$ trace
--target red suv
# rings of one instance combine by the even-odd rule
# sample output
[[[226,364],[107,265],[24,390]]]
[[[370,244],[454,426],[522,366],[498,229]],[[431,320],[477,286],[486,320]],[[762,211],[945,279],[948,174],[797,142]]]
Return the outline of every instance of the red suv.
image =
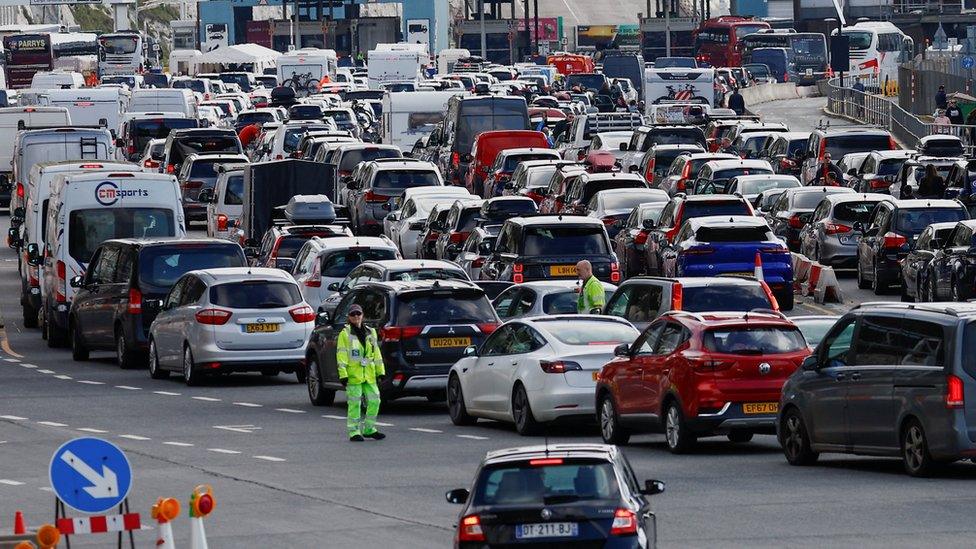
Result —
[[[693,448],[698,437],[724,434],[733,442],[748,442],[755,433],[773,434],[782,385],[810,352],[800,330],[780,313],[755,311],[747,313],[708,313],[668,312],[650,324],[633,345],[619,345],[615,351],[616,357],[598,373],[596,392],[597,417],[604,441],[611,444],[626,444],[633,432],[663,431],[669,451],[681,454]]]

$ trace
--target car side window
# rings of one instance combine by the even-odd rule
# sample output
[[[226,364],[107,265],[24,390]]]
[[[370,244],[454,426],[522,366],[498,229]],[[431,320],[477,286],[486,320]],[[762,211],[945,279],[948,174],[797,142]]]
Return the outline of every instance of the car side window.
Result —
[[[94,268],[93,276],[91,282],[97,284],[105,284],[113,282],[119,256],[119,249],[115,247],[104,247]]]
[[[621,315],[630,322],[648,322],[656,318],[658,311],[660,310],[663,290],[660,286],[649,284],[643,284],[635,287],[627,305],[625,314]]]
[[[665,355],[670,354],[676,350],[685,339],[685,329],[680,325],[669,321],[662,330],[661,335],[656,344],[654,350],[654,355]]]
[[[916,243],[915,250],[931,250],[931,239],[933,232],[930,227],[924,230],[920,235]]]
[[[607,305],[607,314],[613,316],[626,318],[626,314],[629,308],[628,306],[632,295],[634,291],[634,286],[630,286],[615,294]]]
[[[495,304],[496,312],[500,318],[506,318],[511,316],[510,310],[518,293],[522,292],[519,286],[514,286],[503,291],[500,295],[496,297]]]
[[[965,226],[961,226],[957,227],[957,231],[956,236],[953,242],[953,246],[965,247],[969,247],[971,240],[971,236],[972,232]]]
[[[514,330],[508,345],[507,354],[523,354],[532,352],[541,346],[538,337],[532,329],[524,325],[517,325]]]
[[[187,281],[190,277],[186,276],[177,281],[177,282],[170,291],[167,296],[164,303],[164,308],[171,308],[175,307],[180,303],[182,295],[186,287]]]
[[[639,355],[648,355],[653,354],[654,349],[666,325],[663,321],[655,323],[648,327],[642,335],[638,337],[634,344],[634,354]]]
[[[853,364],[853,352],[852,348],[856,323],[856,318],[849,318],[840,321],[833,327],[818,347],[822,356],[820,363],[821,367],[830,367],[845,366]]]
[[[899,346],[899,335],[901,319],[897,317],[866,315],[862,317],[860,330],[854,344],[854,360],[851,365],[893,365],[898,364],[903,353]]]
[[[199,301],[206,289],[206,284],[195,277],[188,277],[186,283],[184,290],[182,293],[179,304],[180,306],[191,305]]]
[[[339,325],[344,325],[350,308],[359,294],[359,292],[351,291],[341,300],[335,311],[335,314],[332,319],[332,324]]]
[[[537,294],[534,290],[524,289],[512,305],[511,314],[510,316],[520,316],[528,314],[532,309],[537,299]]]
[[[386,318],[386,300],[383,294],[375,291],[365,291],[360,294],[360,298],[356,299],[356,303],[360,304],[364,312],[364,321],[369,324],[374,326],[378,324]]]
[[[659,225],[661,227],[672,227],[674,223],[674,213],[676,208],[675,204],[677,204],[673,201],[667,204],[662,212]]]
[[[113,280],[117,283],[126,283],[130,280],[132,273],[135,252],[129,248],[124,248],[120,250],[119,263]]]
[[[935,323],[912,319],[907,317],[902,320],[900,333],[901,345],[903,352],[898,365],[943,367],[945,363],[945,343],[946,339],[943,328]]]
[[[486,340],[480,353],[483,356],[497,356],[507,354],[510,343],[514,336],[515,324],[508,324],[501,327],[497,330]]]

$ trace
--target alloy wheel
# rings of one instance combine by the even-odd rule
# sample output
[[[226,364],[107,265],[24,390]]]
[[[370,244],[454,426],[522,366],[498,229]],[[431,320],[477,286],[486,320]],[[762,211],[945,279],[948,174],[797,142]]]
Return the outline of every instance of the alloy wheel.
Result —
[[[601,431],[604,441],[612,441],[615,434],[614,429],[614,412],[613,405],[609,398],[604,398],[600,411],[600,423]]]
[[[680,419],[678,415],[677,407],[671,406],[668,410],[666,416],[665,434],[669,447],[673,448],[677,447],[681,435],[680,428]]]
[[[783,444],[784,448],[791,459],[796,459],[801,453],[803,445],[803,435],[799,417],[795,415],[791,415],[785,423],[786,431]]]
[[[906,432],[905,447],[905,460],[910,470],[917,471],[921,469],[925,461],[924,453],[926,452],[924,437],[920,427],[916,424],[912,424]]]

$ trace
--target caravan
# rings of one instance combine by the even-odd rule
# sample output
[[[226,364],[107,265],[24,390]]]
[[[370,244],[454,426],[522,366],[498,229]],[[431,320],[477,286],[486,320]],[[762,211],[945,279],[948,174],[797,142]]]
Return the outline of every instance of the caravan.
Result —
[[[368,51],[368,84],[370,89],[381,89],[384,83],[418,81],[423,78],[423,70],[429,59],[425,51],[421,51],[410,44],[377,44],[376,49]]]
[[[337,56],[335,51],[315,48],[302,48],[281,55],[277,60],[277,77],[279,85],[291,78],[307,74],[312,80],[319,81],[325,76],[329,76],[330,80],[334,79],[337,72]]]
[[[405,153],[410,152],[418,140],[431,133],[435,125],[443,121],[447,110],[448,100],[458,94],[453,91],[419,91],[415,92],[386,92],[383,98],[381,132],[381,143],[396,145]]]
[[[126,109],[129,92],[118,88],[88,89],[67,89],[51,90],[41,97],[40,105],[57,106],[67,109],[73,124],[83,126],[93,126],[106,125],[114,135],[120,125],[121,115]]]

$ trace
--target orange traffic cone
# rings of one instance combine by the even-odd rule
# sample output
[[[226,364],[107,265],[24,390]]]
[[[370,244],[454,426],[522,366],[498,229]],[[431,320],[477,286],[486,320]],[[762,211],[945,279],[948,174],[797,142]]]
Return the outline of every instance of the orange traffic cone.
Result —
[[[763,271],[762,264],[761,255],[758,250],[755,255],[754,277],[760,281],[764,281]]]
[[[21,535],[26,534],[26,527],[25,522],[22,511],[18,510],[15,514],[14,525],[14,535]]]

